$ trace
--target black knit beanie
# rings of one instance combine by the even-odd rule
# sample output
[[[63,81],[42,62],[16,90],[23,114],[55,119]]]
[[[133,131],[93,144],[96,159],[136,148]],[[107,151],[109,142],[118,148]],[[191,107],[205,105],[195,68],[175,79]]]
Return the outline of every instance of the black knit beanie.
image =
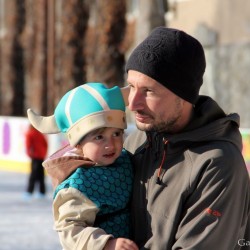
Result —
[[[196,102],[199,92],[199,90],[203,82],[203,76],[206,65],[204,51],[199,41],[182,31],[164,27],[156,27],[147,38],[134,49],[127,62],[126,67],[126,73],[129,70],[133,70],[138,71],[152,78],[163,85],[181,98],[193,104]]]

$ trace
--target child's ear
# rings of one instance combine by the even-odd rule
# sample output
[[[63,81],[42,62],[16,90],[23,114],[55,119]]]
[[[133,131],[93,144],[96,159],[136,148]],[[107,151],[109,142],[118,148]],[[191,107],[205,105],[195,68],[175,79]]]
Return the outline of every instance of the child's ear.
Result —
[[[75,147],[77,151],[75,152],[79,155],[84,156],[82,148],[83,147],[79,144],[78,143]]]

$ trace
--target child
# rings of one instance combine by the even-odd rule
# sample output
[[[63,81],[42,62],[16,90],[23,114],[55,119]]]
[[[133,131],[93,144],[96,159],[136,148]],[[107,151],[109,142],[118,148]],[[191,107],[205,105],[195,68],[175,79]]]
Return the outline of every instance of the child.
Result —
[[[129,224],[130,220],[127,207],[132,189],[133,169],[127,152],[122,149],[123,141],[123,131],[126,127],[125,110],[125,88],[123,93],[120,88],[116,87],[109,89],[99,83],[88,83],[75,88],[64,95],[57,106],[53,115],[49,117],[40,117],[28,109],[28,117],[33,126],[43,133],[66,133],[71,147],[67,147],[53,155],[42,165],[54,175],[60,175],[60,168],[79,166],[67,179],[57,186],[54,194],[53,211],[56,231],[58,232],[61,243],[64,249],[74,250],[79,249],[138,249],[134,242],[128,239],[129,235]]]
[[[31,161],[31,171],[30,171],[28,183],[26,192],[24,194],[24,198],[27,200],[31,199],[31,197],[34,191],[36,183],[37,184],[39,185],[39,191],[37,195],[38,198],[44,198],[46,193],[45,178],[44,173],[44,169],[42,164],[47,154],[48,147],[48,143],[46,138],[43,134],[38,131],[31,125],[30,125],[25,135],[25,145],[27,155],[30,157]]]

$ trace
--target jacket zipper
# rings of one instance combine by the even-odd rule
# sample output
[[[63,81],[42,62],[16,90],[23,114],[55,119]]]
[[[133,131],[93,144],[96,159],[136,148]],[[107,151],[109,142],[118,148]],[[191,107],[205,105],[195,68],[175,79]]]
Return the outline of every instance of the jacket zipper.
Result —
[[[164,138],[163,139],[164,147],[162,160],[158,169],[156,184],[161,185],[161,181],[160,179],[162,171],[162,168],[166,159],[167,151],[167,146],[168,140]]]

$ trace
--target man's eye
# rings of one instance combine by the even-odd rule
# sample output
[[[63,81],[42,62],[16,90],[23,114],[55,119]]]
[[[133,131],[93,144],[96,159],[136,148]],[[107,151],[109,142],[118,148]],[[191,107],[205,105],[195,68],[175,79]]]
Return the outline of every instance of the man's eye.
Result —
[[[150,92],[150,93],[154,91],[151,89],[147,89],[144,91],[149,92]]]

